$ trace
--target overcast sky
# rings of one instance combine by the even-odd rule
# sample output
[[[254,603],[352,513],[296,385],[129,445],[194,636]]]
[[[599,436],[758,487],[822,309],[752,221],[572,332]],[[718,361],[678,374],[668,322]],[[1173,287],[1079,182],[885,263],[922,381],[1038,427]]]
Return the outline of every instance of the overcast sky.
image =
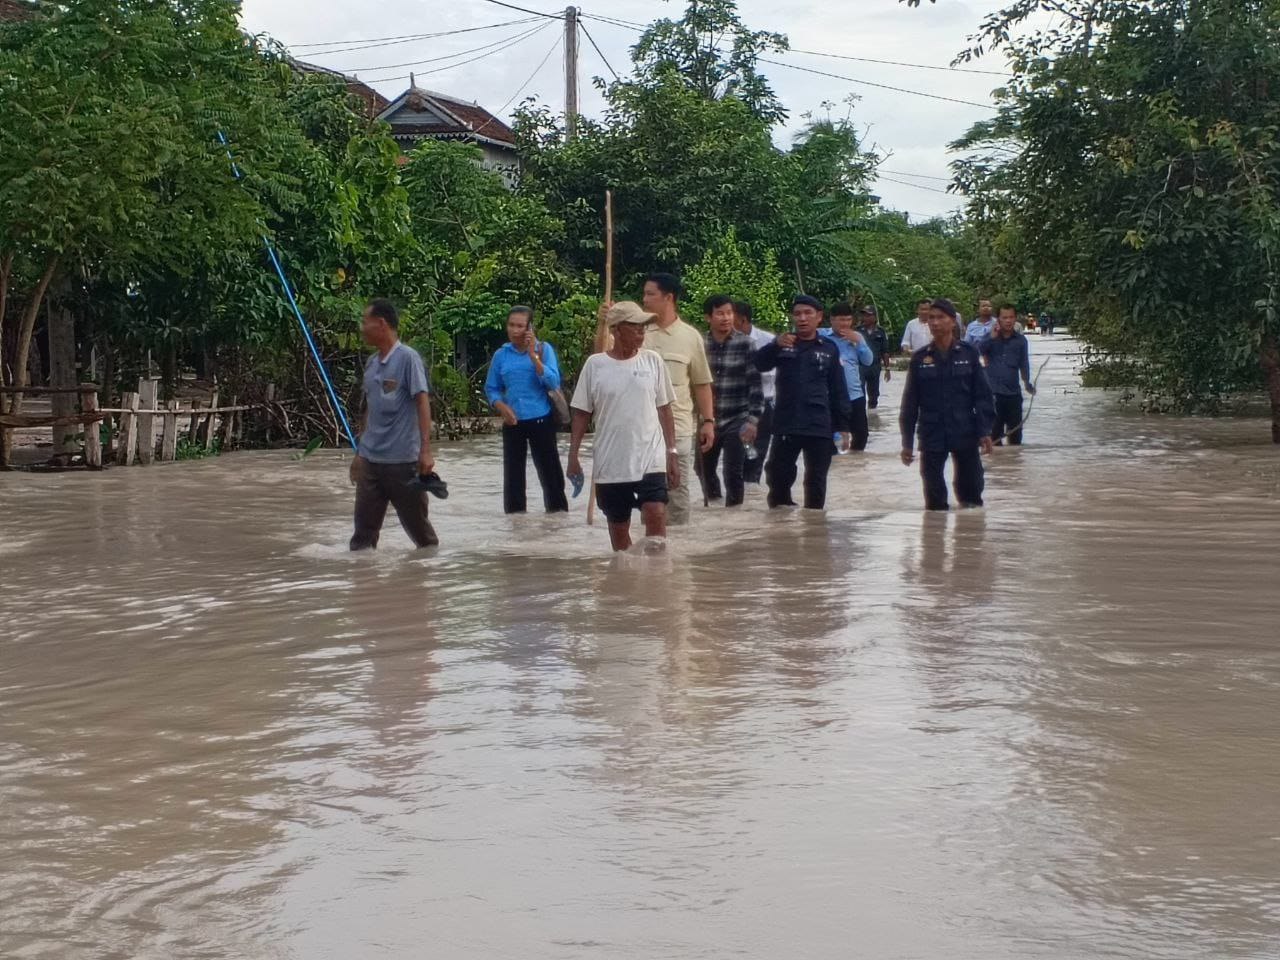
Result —
[[[504,117],[528,94],[560,110],[564,104],[562,22],[547,20],[539,31],[506,47],[502,42],[539,27],[539,21],[446,36],[353,49],[363,41],[486,26],[529,16],[484,0],[366,0],[243,0],[243,25],[250,32],[266,32],[288,46],[297,57],[359,76],[390,98],[405,90],[410,69],[421,87],[473,100]],[[852,115],[870,143],[889,155],[876,188],[886,206],[909,212],[915,220],[958,209],[957,197],[942,192],[948,172],[946,144],[991,112],[980,107],[903,93],[766,64],[764,70],[790,113],[789,131],[803,124],[806,111],[822,115],[821,102],[836,101],[833,115],[844,116],[847,95],[859,96]],[[1000,0],[943,0],[912,9],[897,0],[739,0],[740,13],[748,27],[786,33],[793,49],[946,68],[986,14],[1001,6]],[[797,66],[954,99],[988,103],[999,76],[898,66],[790,52],[774,58]],[[681,15],[685,0],[582,0],[581,12],[636,22]],[[638,32],[587,18],[584,25],[612,66],[625,76],[630,66],[629,52]],[[585,36],[580,49],[581,113],[597,115],[603,101],[589,79],[609,71]],[[518,6],[550,13],[564,10],[555,0],[510,0]],[[1004,64],[996,57],[966,66],[998,71]],[[462,59],[439,59],[488,46]],[[341,46],[308,46],[341,41]]]

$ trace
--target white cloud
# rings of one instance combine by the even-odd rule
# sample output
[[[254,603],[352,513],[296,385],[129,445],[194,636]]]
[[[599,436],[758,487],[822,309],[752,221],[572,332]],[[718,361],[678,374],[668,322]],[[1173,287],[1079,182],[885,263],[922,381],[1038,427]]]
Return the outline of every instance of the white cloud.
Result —
[[[562,26],[557,21],[506,51],[481,51],[476,57],[392,67],[474,49],[529,30],[535,23],[323,55],[300,44],[441,32],[521,19],[527,15],[483,0],[463,0],[447,5],[431,0],[380,0],[374,17],[369,6],[342,0],[244,0],[243,21],[246,30],[267,32],[304,59],[360,75],[387,96],[397,95],[408,81],[394,78],[414,71],[419,85],[471,99],[496,112],[513,96],[551,49]],[[859,95],[853,118],[869,131],[869,140],[893,156],[884,167],[898,172],[892,179],[919,184],[913,187],[883,179],[875,186],[886,204],[919,217],[948,213],[960,205],[958,198],[937,192],[946,183],[902,174],[948,175],[946,145],[990,112],[981,108],[901,93],[769,65],[765,71],[793,116],[780,141],[803,123],[800,115],[826,101],[841,102],[850,92]],[[895,0],[840,0],[834,3],[740,0],[740,13],[749,27],[787,33],[794,49],[946,67],[986,15],[1000,6],[999,0],[942,0],[913,9]],[[988,102],[999,77],[791,54],[775,59],[847,77],[963,100]],[[683,0],[658,4],[648,0],[602,0],[582,11],[637,22],[681,13]],[[612,65],[625,74],[636,32],[587,18],[586,27]],[[564,105],[563,56],[558,48],[521,96],[532,95],[554,107]],[[589,79],[609,72],[586,38],[581,42],[581,111],[598,114],[604,104]],[[559,13],[544,0],[512,0],[518,6]],[[970,65],[987,69],[1001,69],[995,58]]]

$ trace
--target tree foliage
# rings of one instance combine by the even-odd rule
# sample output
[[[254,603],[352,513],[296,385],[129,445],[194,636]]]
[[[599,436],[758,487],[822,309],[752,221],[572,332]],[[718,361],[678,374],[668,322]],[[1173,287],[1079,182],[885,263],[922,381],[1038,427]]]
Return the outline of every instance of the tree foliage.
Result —
[[[1280,317],[1277,312],[1280,215],[1275,192],[1280,179],[1280,100],[1280,7],[1272,0],[1020,0],[986,20],[973,52],[1004,47],[1016,70],[996,119],[977,125],[956,146],[968,153],[958,172],[973,200],[971,219],[991,226],[997,256],[1022,268],[1074,313],[1073,328],[1103,357],[1124,361],[1123,369],[1151,400],[1182,409],[1214,406],[1227,394],[1269,384],[1273,408],[1273,437],[1280,443]],[[1047,28],[1031,29],[1029,17],[1050,8],[1058,13]]]

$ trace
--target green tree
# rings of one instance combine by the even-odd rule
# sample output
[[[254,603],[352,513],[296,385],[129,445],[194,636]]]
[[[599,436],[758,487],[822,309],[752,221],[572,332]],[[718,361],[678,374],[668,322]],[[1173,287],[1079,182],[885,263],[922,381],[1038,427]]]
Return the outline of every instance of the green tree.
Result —
[[[1180,409],[1215,406],[1223,396],[1267,384],[1272,404],[1272,438],[1280,444],[1280,272],[1280,213],[1275,192],[1280,181],[1280,100],[1280,7],[1272,0],[1051,0],[1022,0],[987,19],[971,53],[1004,47],[1017,73],[1004,90],[998,117],[978,125],[955,146],[969,153],[959,168],[976,220],[999,223],[997,233],[1017,251],[1035,284],[1074,311],[1073,327],[1101,356],[1123,361],[1123,370],[1149,397]],[[1040,11],[1057,13],[1053,27],[1034,29],[1031,18]]]
[[[293,184],[280,168],[290,131],[269,83],[282,65],[246,43],[237,23],[238,5],[230,0],[192,0],[182,5],[142,1],[75,0],[38,7],[39,14],[23,22],[0,24],[0,200],[0,318],[5,318],[11,290],[22,303],[16,338],[0,338],[14,346],[0,360],[18,387],[27,384],[30,343],[42,303],[60,271],[93,272],[105,265],[121,274],[142,268],[183,273],[255,243],[270,202],[286,199]],[[229,177],[226,151],[217,141],[223,127],[246,175],[244,188]]]
[[[734,0],[690,0],[680,20],[660,19],[651,24],[633,49],[637,84],[653,89],[672,79],[685,84],[704,100],[732,98],[742,101],[756,117],[771,124],[785,120],[787,112],[757,65],[762,54],[789,50],[789,42],[783,34],[746,29],[740,18]]]
[[[772,250],[752,250],[738,240],[735,229],[731,228],[710,246],[700,261],[685,273],[683,280],[688,296],[689,312],[697,312],[707,297],[722,293],[746,300],[753,305],[755,323],[769,330],[782,330],[786,323],[785,301],[787,287]]]

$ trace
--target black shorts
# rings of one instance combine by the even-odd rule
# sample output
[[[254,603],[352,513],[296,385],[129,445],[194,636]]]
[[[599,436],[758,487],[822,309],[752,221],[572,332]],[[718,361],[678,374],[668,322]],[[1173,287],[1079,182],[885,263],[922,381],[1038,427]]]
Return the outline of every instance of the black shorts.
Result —
[[[596,488],[597,505],[610,523],[630,523],[632,510],[641,507],[647,503],[669,503],[666,473],[648,473],[640,481],[616,483],[599,483]]]

